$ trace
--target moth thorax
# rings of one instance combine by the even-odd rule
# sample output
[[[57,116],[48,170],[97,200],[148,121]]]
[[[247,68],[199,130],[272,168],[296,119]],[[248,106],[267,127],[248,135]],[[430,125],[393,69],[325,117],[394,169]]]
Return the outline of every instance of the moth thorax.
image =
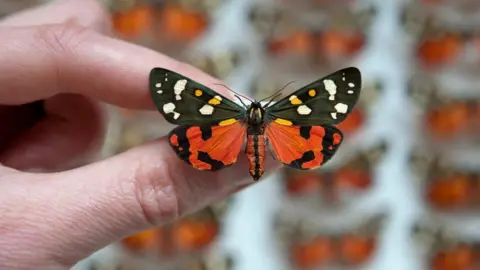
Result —
[[[264,113],[263,108],[259,105],[261,104],[252,104],[248,111],[248,123],[252,125],[258,125],[263,123],[263,117]]]

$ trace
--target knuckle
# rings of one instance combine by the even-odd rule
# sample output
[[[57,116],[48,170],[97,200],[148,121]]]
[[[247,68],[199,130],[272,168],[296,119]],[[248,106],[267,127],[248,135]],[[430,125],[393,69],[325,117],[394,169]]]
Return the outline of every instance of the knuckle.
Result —
[[[157,225],[168,220],[176,219],[181,216],[180,205],[175,189],[174,183],[176,182],[170,166],[167,161],[159,157],[147,155],[138,157],[135,162],[134,167],[134,189],[136,200],[141,209],[146,221],[153,225]]]
[[[37,28],[36,36],[36,40],[49,52],[54,54],[54,56],[61,55],[62,57],[66,53],[70,53],[76,50],[88,37],[94,33],[93,31],[85,27],[72,23],[63,23],[63,24],[43,26]]]

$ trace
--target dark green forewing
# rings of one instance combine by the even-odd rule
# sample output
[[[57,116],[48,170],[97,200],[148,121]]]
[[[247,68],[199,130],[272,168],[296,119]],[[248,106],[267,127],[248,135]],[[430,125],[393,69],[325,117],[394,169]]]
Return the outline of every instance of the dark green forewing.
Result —
[[[359,69],[352,67],[348,67],[335,72],[323,78],[313,82],[307,85],[279,101],[266,109],[267,115],[270,121],[278,118],[287,120],[293,123],[293,125],[318,125],[337,124],[343,121],[352,110],[356,103],[360,94],[362,81]]]
[[[199,125],[207,123],[215,123],[223,120],[232,118],[237,119],[242,119],[245,113],[245,109],[234,102],[219,94],[207,87],[195,81],[170,70],[159,68],[155,68],[151,70],[149,82],[150,93],[157,108],[163,115],[168,122],[179,125]]]

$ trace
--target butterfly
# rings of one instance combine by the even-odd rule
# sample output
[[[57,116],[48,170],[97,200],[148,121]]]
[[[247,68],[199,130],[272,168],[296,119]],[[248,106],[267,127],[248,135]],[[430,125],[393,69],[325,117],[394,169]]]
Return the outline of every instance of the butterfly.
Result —
[[[260,101],[253,100],[248,106],[236,95],[242,106],[209,88],[176,72],[161,68],[151,69],[149,86],[151,95],[157,108],[167,121],[178,126],[168,134],[170,144],[180,159],[199,170],[216,171],[232,165],[236,162],[246,136],[247,140],[245,149],[248,159],[250,176],[256,181],[263,175],[265,158],[268,147],[272,147],[275,155],[285,166],[302,170],[318,168],[332,158],[343,140],[343,133],[334,126],[343,121],[352,110],[359,97],[361,88],[361,71],[354,67],[348,67],[328,75],[305,86],[275,103],[272,102],[278,94],[263,106]]]

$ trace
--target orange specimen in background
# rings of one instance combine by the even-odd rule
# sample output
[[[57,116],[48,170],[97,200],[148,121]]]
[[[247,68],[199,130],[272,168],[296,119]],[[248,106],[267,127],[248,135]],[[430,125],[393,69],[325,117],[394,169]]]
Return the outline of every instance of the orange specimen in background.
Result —
[[[159,21],[159,29],[158,34],[161,39],[171,38],[183,42],[188,42],[196,38],[204,32],[209,24],[208,19],[205,14],[198,13],[187,9],[178,4],[172,3],[167,3],[160,8]]]
[[[129,249],[136,252],[142,252],[147,250],[151,250],[155,249],[158,243],[158,236],[157,229],[152,229],[133,235],[122,240],[123,245],[124,245]]]
[[[153,17],[152,6],[143,4],[145,5],[139,5],[129,10],[116,12],[112,14],[112,21],[113,27],[117,33],[127,38],[135,38],[145,33],[149,27],[153,22]]]
[[[183,252],[189,252],[197,250],[205,247],[212,242],[218,233],[218,227],[216,223],[212,222],[195,221],[186,221],[182,223],[175,227],[173,232],[174,240],[179,250]]]
[[[472,186],[469,179],[467,175],[453,175],[440,178],[438,178],[431,181],[427,187],[426,193],[427,198],[430,203],[434,206],[441,209],[445,209],[466,206],[469,202],[471,196]]]
[[[311,53],[312,49],[313,41],[313,36],[307,31],[301,30],[294,32],[290,35],[275,39],[269,42],[268,47],[270,53],[276,54],[289,53],[298,54],[302,55]]]
[[[472,270],[477,269],[476,264],[476,257],[471,247],[466,245],[460,245],[447,250],[443,250],[436,254],[431,258],[430,264],[432,270]]]
[[[286,189],[289,195],[296,196],[300,196],[308,194],[317,192],[320,187],[319,175],[315,172],[304,172],[300,173],[296,173],[293,175],[287,176],[286,183]]]
[[[338,58],[349,57],[361,50],[365,44],[365,37],[363,34],[355,32],[353,33],[345,32],[334,30],[324,31],[319,37],[320,41],[320,53],[325,55],[328,57]]]
[[[426,126],[430,133],[439,138],[446,139],[450,138],[460,133],[465,131],[470,125],[470,114],[468,105],[466,103],[458,102],[453,102],[443,106],[434,108],[426,113],[425,118]]]
[[[322,265],[330,262],[334,259],[335,253],[334,244],[330,238],[323,238],[319,237],[307,243],[297,243],[293,244],[290,248],[291,252],[291,258],[294,264],[298,267],[307,269],[316,266]]]
[[[364,122],[364,117],[363,113],[360,109],[356,108],[345,118],[345,120],[344,121],[337,125],[335,126],[338,128],[345,134],[351,134],[356,131],[361,127]]]
[[[310,269],[330,265],[339,265],[358,266],[364,264],[371,258],[376,248],[375,238],[367,236],[349,234],[347,235],[342,235],[338,238],[334,236],[318,237],[307,242],[301,242],[293,243],[290,247],[290,251],[292,262],[300,269]]]
[[[359,265],[365,263],[372,255],[376,247],[375,239],[369,237],[357,235],[345,235],[340,241],[340,257],[343,263],[350,265]]]
[[[417,56],[420,61],[427,67],[432,67],[447,64],[453,61],[457,56],[462,48],[462,39],[459,35],[452,33],[446,33],[439,37],[427,38],[421,42],[417,49]]]
[[[307,30],[298,30],[285,36],[271,40],[268,44],[268,49],[270,53],[277,54],[282,54],[284,53],[298,55],[310,55],[317,54],[323,56],[335,58],[350,57],[361,49],[365,43],[365,36],[361,33],[350,33],[333,30],[327,31],[319,34],[310,32]]]
[[[195,252],[205,248],[215,240],[219,232],[219,224],[216,219],[209,217],[208,219],[202,218],[186,218],[171,224],[149,230],[133,235],[122,240],[123,246],[131,251],[139,253],[153,253],[165,256],[169,256]],[[206,212],[199,212],[203,215]]]
[[[343,168],[333,173],[335,181],[338,185],[344,188],[365,189],[371,186],[372,182],[372,178],[370,172],[363,168]]]

